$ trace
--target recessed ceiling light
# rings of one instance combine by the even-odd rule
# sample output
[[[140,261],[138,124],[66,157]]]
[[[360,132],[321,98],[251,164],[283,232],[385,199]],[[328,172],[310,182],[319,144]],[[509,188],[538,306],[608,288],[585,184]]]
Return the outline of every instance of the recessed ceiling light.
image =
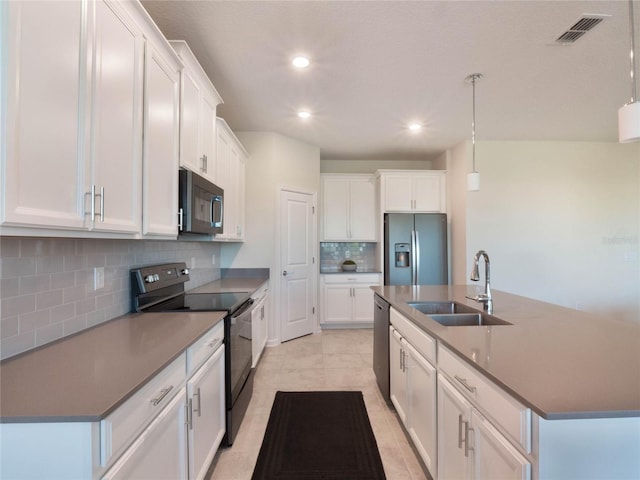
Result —
[[[413,132],[417,132],[421,130],[422,126],[421,124],[417,123],[412,123],[408,125],[409,130]]]
[[[297,56],[293,58],[292,63],[294,67],[302,69],[307,68],[310,64],[310,59],[304,56]]]
[[[307,119],[311,117],[311,112],[310,112],[306,110],[302,110],[297,113],[297,114],[299,118],[303,119]]]

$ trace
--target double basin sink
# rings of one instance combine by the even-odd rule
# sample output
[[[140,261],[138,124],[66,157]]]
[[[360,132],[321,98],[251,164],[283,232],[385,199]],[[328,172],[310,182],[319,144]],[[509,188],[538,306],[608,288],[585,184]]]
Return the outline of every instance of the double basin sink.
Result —
[[[492,315],[480,312],[463,304],[449,301],[444,301],[440,302],[407,302],[407,305],[419,311],[435,321],[446,327],[463,326],[487,326],[512,325],[512,324]]]

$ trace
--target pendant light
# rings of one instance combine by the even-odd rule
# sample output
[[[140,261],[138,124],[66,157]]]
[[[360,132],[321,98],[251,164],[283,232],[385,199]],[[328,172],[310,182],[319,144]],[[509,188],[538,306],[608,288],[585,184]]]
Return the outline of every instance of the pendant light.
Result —
[[[630,102],[622,107],[618,111],[619,142],[623,143],[636,142],[640,141],[640,100],[637,95],[636,84],[636,76],[634,47],[635,41],[634,23],[633,0],[629,0],[630,45],[631,43],[630,58],[631,68],[630,72],[631,80],[631,98]]]
[[[475,143],[475,85],[478,80],[482,78],[482,74],[478,73],[468,75],[465,79],[465,82],[472,84],[473,90],[473,101],[472,124],[472,165],[473,171],[467,175],[467,189],[470,191],[478,191],[480,188],[480,175],[476,168]]]

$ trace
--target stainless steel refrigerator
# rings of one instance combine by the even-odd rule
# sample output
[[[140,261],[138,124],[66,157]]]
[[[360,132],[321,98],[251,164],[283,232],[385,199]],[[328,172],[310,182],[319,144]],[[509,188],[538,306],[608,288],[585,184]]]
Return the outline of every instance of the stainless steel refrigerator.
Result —
[[[384,280],[384,285],[432,285],[448,283],[447,225],[446,215],[437,213],[431,214],[419,214],[389,213],[384,215],[384,259],[385,263]]]

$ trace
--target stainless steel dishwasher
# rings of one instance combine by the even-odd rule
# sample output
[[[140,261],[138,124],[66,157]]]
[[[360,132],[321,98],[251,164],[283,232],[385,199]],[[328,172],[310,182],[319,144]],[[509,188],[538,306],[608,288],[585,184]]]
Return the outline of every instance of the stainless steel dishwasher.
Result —
[[[377,294],[374,294],[374,331],[373,354],[373,367],[379,388],[386,402],[391,405],[390,395],[389,350],[389,325],[390,327],[389,314],[390,304]]]

